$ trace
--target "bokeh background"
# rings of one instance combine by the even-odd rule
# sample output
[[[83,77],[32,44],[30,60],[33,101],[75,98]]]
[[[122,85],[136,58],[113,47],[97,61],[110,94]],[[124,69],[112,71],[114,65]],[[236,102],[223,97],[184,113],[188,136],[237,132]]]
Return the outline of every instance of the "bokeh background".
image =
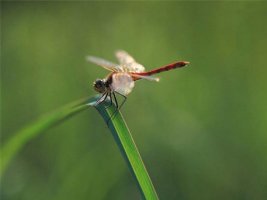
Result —
[[[95,55],[115,62],[114,53],[115,49],[125,49],[149,69],[178,60],[186,60],[191,62],[190,67],[160,74],[161,79],[159,83],[144,81],[138,82],[122,110],[154,184],[161,199],[182,199],[186,200],[203,199],[231,200],[242,199],[267,199],[267,109],[266,105],[267,77],[266,57],[267,49],[267,3],[261,2],[148,2],[1,2],[1,102],[2,126],[1,143],[5,143],[18,130],[40,116],[68,103],[95,94],[92,88],[92,83],[95,79],[105,77],[107,71],[85,61],[85,55]],[[2,179],[1,188],[1,199],[19,200],[116,199],[140,199],[139,191],[106,125],[95,109],[91,108],[48,131],[31,141],[12,162]]]

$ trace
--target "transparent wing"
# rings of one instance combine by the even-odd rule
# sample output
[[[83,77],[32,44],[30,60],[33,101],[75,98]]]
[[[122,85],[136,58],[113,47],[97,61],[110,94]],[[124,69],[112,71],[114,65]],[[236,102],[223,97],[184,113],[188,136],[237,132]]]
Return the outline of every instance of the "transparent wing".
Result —
[[[133,80],[146,79],[147,80],[159,82],[160,78],[151,76],[144,76],[136,74],[131,74],[131,76],[135,79]]]
[[[124,71],[133,72],[141,72],[145,71],[145,70],[144,66],[136,62],[133,57],[129,55],[126,51],[122,50],[119,50],[115,52],[115,54],[119,62],[124,69]]]
[[[110,71],[120,71],[119,69],[119,65],[116,64],[101,58],[93,56],[88,56],[87,55],[86,60],[100,66],[105,68],[106,69]]]
[[[126,51],[122,50],[117,50],[115,53],[116,56],[120,64],[125,65],[125,64],[129,64],[135,62],[134,58],[127,53]]]
[[[134,87],[134,81],[132,77],[127,73],[123,73],[123,72],[121,73],[115,73],[112,77],[112,82],[111,86],[112,90],[117,92],[125,96],[129,94],[132,90]]]

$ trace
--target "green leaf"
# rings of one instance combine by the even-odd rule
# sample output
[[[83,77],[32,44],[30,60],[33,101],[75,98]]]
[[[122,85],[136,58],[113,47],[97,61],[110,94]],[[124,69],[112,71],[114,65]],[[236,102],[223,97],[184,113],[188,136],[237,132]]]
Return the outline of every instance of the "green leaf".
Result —
[[[127,163],[130,170],[136,181],[141,193],[143,198],[149,200],[157,200],[158,198],[156,192],[149,176],[136,146],[128,128],[121,114],[115,106],[108,101],[102,103],[95,106],[99,112],[106,122],[121,152]],[[14,134],[14,136],[6,143],[1,147],[1,153],[0,176],[2,175],[12,160],[21,149],[29,142],[35,137],[50,128],[91,106],[94,106],[99,96],[95,96],[95,97],[88,99],[83,100],[66,106],[52,113],[42,117],[23,129]]]
[[[3,174],[10,162],[23,147],[35,137],[37,136],[48,129],[56,125],[61,122],[65,121],[68,118],[84,110],[89,107],[88,103],[96,101],[96,97],[93,98],[80,100],[80,101],[72,103],[50,114],[44,116],[27,126],[21,130],[14,134],[14,136],[2,146],[0,152],[1,152],[0,175],[1,176]]]
[[[109,106],[110,102],[106,102],[100,104],[96,107],[99,112],[106,122],[122,154],[126,161],[131,172],[134,177],[141,192],[143,198],[149,200],[154,200],[158,199],[158,197],[151,180],[146,169],[139,152],[130,132],[125,121],[122,116],[119,110],[118,111],[114,105]]]

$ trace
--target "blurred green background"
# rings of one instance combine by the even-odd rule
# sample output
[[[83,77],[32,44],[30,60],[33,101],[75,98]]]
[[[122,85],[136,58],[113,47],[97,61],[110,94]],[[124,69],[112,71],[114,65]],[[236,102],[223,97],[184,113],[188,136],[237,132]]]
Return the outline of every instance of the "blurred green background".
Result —
[[[177,60],[186,60],[191,62],[190,67],[160,74],[161,79],[159,83],[144,81],[137,82],[134,90],[130,95],[122,110],[154,184],[161,199],[182,199],[186,200],[203,199],[267,199],[267,105],[267,71],[266,64],[267,42],[267,3],[261,2],[139,2],[1,2],[1,102],[2,126],[1,143],[5,143],[18,130],[40,116],[77,99],[95,94],[91,83],[97,78],[103,78],[107,71],[85,61],[85,55],[95,55],[115,62],[114,53],[115,49],[125,49],[149,70]],[[92,108],[87,110],[32,140],[18,155],[12,162],[2,179],[1,190],[1,199],[19,200],[116,199],[140,199],[139,191],[108,129],[96,110]]]

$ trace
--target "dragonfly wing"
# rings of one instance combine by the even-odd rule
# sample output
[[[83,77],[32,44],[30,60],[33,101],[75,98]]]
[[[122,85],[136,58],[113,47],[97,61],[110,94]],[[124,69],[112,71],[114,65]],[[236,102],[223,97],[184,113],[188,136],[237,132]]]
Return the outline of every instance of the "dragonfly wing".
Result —
[[[123,50],[119,50],[115,52],[115,54],[120,64],[124,65],[127,64],[135,62],[134,58],[127,53],[127,52]]]
[[[146,76],[135,74],[131,74],[131,76],[135,79],[133,80],[145,79],[146,80],[159,82],[160,78],[152,76]]]
[[[145,70],[144,66],[136,62],[133,57],[129,55],[126,51],[122,50],[117,50],[115,54],[119,62],[125,69],[124,71],[133,72],[144,72]]]
[[[127,73],[123,73],[123,72],[121,73],[114,73],[112,76],[112,82],[111,86],[112,90],[117,92],[125,96],[129,94],[132,90],[134,87],[134,81],[132,77]]]
[[[116,64],[101,58],[93,56],[88,56],[87,55],[86,60],[100,66],[105,68],[106,69],[110,71],[119,71],[119,65]]]
[[[136,63],[132,63],[125,65],[125,69],[126,68],[128,72],[144,72],[145,70],[144,66],[140,64],[135,62]]]

